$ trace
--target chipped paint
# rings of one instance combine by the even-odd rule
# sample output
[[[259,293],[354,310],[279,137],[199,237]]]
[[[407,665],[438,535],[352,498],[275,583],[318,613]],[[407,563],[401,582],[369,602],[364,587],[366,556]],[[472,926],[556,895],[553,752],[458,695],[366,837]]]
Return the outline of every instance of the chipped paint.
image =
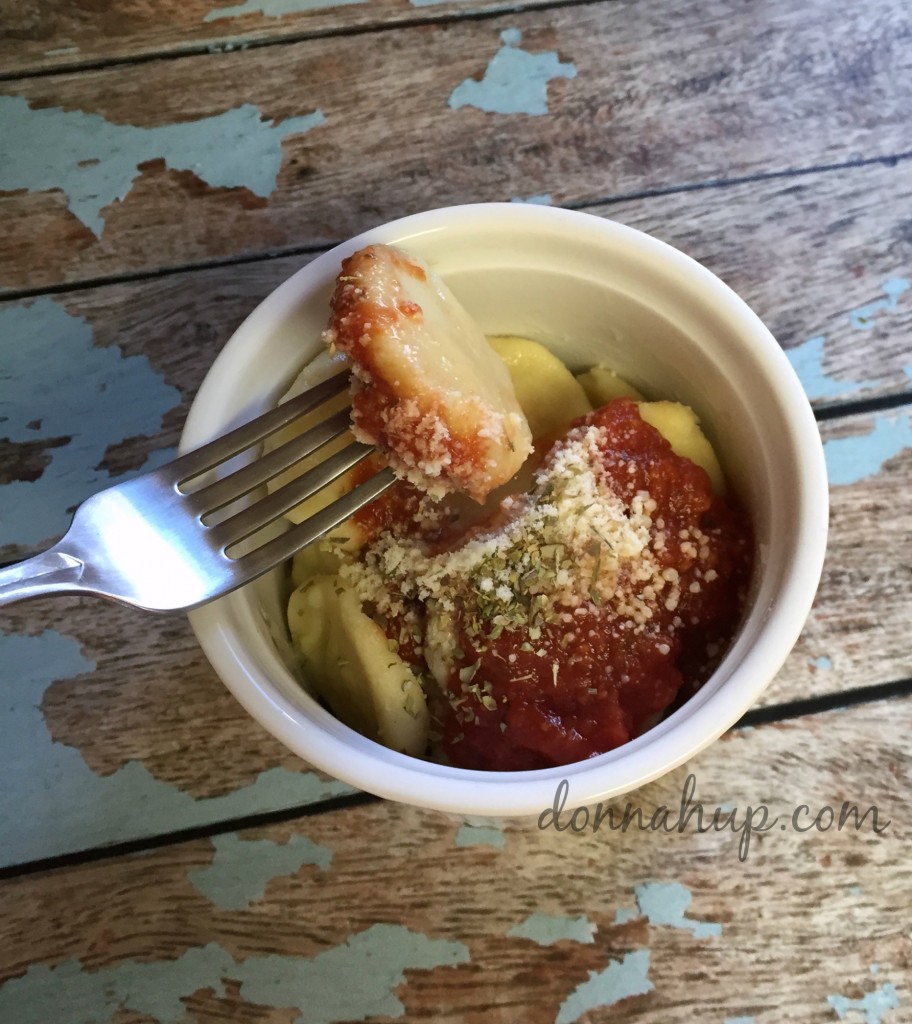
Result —
[[[368,0],[245,0],[240,4],[212,9],[204,16],[203,21],[208,22],[243,16],[247,14],[260,14],[266,17],[279,19],[288,15],[364,3]]]
[[[93,773],[77,750],[52,740],[40,709],[45,691],[56,680],[73,678],[93,671],[96,665],[84,656],[76,641],[50,629],[36,636],[0,635],[0,660],[4,706],[0,721],[0,772],[5,783],[0,788],[0,865],[5,866],[117,841],[154,835],[257,812],[305,804],[353,790],[342,782],[321,780],[314,772],[294,772],[277,767],[260,774],[253,783],[223,796],[199,799],[153,777],[142,763],[132,761],[105,778]]]
[[[755,1018],[752,1016],[740,1016],[736,1017],[725,1018],[724,1024],[755,1024]]]
[[[885,387],[888,383],[884,378],[852,379],[841,379],[827,373],[823,367],[826,339],[824,335],[818,335],[786,351],[786,355],[799,378],[809,401],[816,401],[850,397],[865,390]],[[902,367],[906,377],[912,382],[912,364]]]
[[[498,819],[493,818],[489,819],[468,820],[462,823],[455,836],[455,846],[460,847],[468,847],[480,845],[486,845],[498,848],[503,848],[505,844],[504,823]]]
[[[604,970],[597,972],[590,971],[588,980],[580,984],[561,1005],[555,1024],[573,1024],[589,1011],[598,1008],[612,1005],[624,999],[649,993],[654,987],[648,977],[650,954],[648,950],[638,950],[627,954],[619,961],[611,961]]]
[[[826,335],[818,334],[785,352],[810,401],[818,401],[828,398],[839,398],[872,388],[883,387],[886,382],[881,378],[868,378],[861,380],[833,377],[824,370],[824,350],[826,346]],[[897,309],[902,295],[909,290],[909,282],[904,278],[891,278],[883,283],[882,288],[885,298],[878,299],[849,312],[849,322],[856,328],[867,331],[875,326],[879,314]],[[912,382],[912,365],[903,367],[903,373]]]
[[[126,197],[140,173],[138,165],[160,157],[170,169],[190,171],[212,187],[247,188],[257,196],[267,197],[274,191],[282,158],[282,142],[292,135],[306,132],[326,121],[320,110],[281,121],[269,120],[250,103],[198,120],[147,127],[114,123],[97,114],[52,107],[33,110],[22,96],[0,96],[0,135],[4,140],[4,159],[0,167],[0,190],[64,191],[70,211],[99,238],[104,228],[103,211],[107,206]]]
[[[828,1003],[837,1014],[840,1020],[847,1020],[850,1013],[864,1014],[865,1024],[885,1024],[882,1017],[888,1010],[895,1009],[899,1006],[899,999],[895,988],[889,981],[878,989],[868,993],[862,999],[852,999],[839,995],[828,995]]]
[[[787,356],[799,378],[809,400],[813,401],[843,396],[848,392],[862,389],[868,385],[862,382],[842,381],[831,376],[823,370],[824,348],[826,340],[824,335],[818,335],[786,351]]]
[[[25,974],[0,986],[0,1020],[15,1021],[19,1024],[43,1024],[57,1020],[73,1024],[112,1024],[121,1010],[145,1014],[161,1024],[176,1024],[185,1019],[186,1006],[181,999],[207,985],[212,987],[217,997],[225,997],[224,978],[235,965],[228,951],[213,943],[206,946],[188,950],[176,960],[140,964],[130,960],[95,972],[87,971],[78,960],[71,958],[54,967],[43,965],[31,966]]]
[[[551,194],[540,194],[527,197],[515,197],[510,200],[512,203],[534,205],[553,205],[553,199]]]
[[[878,474],[886,462],[912,446],[912,417],[909,413],[896,412],[875,415],[873,427],[866,433],[843,438],[829,439],[824,444],[828,478],[832,486],[850,485]]]
[[[440,939],[432,939],[398,925],[375,924],[368,930],[353,936],[340,946],[330,949],[308,962],[281,956],[260,957],[252,968],[248,959],[232,974],[242,973],[241,997],[253,1003],[300,1008],[307,1015],[297,1018],[303,1024],[327,1024],[342,1020],[360,1021],[370,1017],[401,1017],[406,1010],[395,992],[405,981],[405,970],[428,969],[470,962],[470,951],[462,943]],[[358,979],[356,984],[340,984],[341,979]]]
[[[43,544],[66,532],[71,517],[66,511],[115,480],[101,465],[109,445],[132,437],[157,434],[165,414],[180,404],[182,394],[168,383],[143,354],[126,356],[118,346],[94,347],[92,327],[83,318],[69,314],[61,304],[44,296],[30,303],[12,304],[0,308],[0,435],[14,443],[48,442],[48,463],[36,480],[15,480],[3,486],[0,513],[0,543],[27,546]],[[169,451],[154,453],[140,469],[151,469],[173,454]],[[122,474],[116,481],[127,479],[131,474]]]
[[[641,912],[648,920],[651,925],[663,925],[688,930],[697,938],[706,938],[720,935],[722,930],[719,923],[697,921],[684,916],[684,912],[692,901],[692,894],[685,886],[677,882],[664,883],[656,882],[648,882],[635,888],[636,901]]]
[[[664,925],[689,930],[697,939],[721,935],[721,925],[710,922],[700,922],[684,916],[684,912],[692,901],[692,893],[680,883],[647,882],[634,888],[638,910],[628,907],[622,907],[615,911],[614,924],[618,925],[626,923],[644,915],[651,925]],[[722,810],[732,811],[733,804],[722,805]]]
[[[884,282],[881,286],[886,298],[878,299],[849,312],[848,316],[852,326],[859,329],[869,330],[874,328],[878,314],[895,310],[899,304],[900,296],[910,289],[910,281],[904,278],[894,277]]]
[[[522,36],[518,29],[513,28],[502,31],[500,37],[503,45],[489,63],[481,80],[466,79],[451,93],[448,103],[453,110],[469,105],[490,113],[544,115],[548,113],[547,87],[550,81],[556,78],[573,79],[577,73],[575,66],[568,62],[561,62],[556,52],[530,53],[519,48]]]
[[[213,837],[214,855],[211,864],[206,867],[187,871],[187,879],[215,905],[226,910],[244,909],[264,895],[267,884],[276,878],[294,875],[305,864],[315,865],[324,871],[328,869],[332,858],[332,850],[301,835],[292,835],[287,843],[282,844],[267,840],[243,840],[234,833]]]
[[[125,961],[91,972],[73,958],[55,967],[31,966],[25,974],[0,986],[0,1020],[14,1020],[19,1024],[45,1024],[54,1019],[77,1024],[112,1024],[124,1011],[145,1014],[163,1024],[178,1024],[185,1019],[187,1008],[183,1000],[201,989],[211,988],[217,997],[224,997],[226,979],[239,982],[241,998],[252,1004],[297,1011],[290,1020],[298,1024],[328,1024],[341,1020],[360,1021],[374,1016],[402,1017],[405,1007],[394,992],[406,982],[406,971],[423,970],[469,962],[469,950],[461,943],[429,937],[397,925],[378,924],[311,958],[283,956],[251,956],[239,962],[217,943],[189,949],[176,959],[153,962]]]
[[[786,350],[786,354],[799,377],[809,400],[815,401],[848,397],[864,390],[884,387],[888,382],[882,378],[840,379],[826,372],[824,365],[826,337],[821,334],[810,338],[793,348]],[[894,277],[884,282],[882,288],[886,297],[875,301],[850,312],[848,318],[853,327],[866,330],[874,327],[879,314],[892,311],[898,308],[900,296],[910,288],[910,282],[904,278]],[[912,364],[902,367],[906,377],[912,382]]]
[[[810,659],[810,664],[819,670],[831,670],[833,667],[833,662],[828,656],[824,655]]]
[[[506,934],[510,937],[526,938],[541,946],[550,946],[562,940],[567,940],[586,944],[593,943],[596,930],[596,925],[588,920],[587,916],[571,917],[535,912],[519,924],[511,928]]]
[[[636,919],[640,915],[636,909],[628,907],[623,907],[616,910],[613,921],[614,925],[620,925]]]

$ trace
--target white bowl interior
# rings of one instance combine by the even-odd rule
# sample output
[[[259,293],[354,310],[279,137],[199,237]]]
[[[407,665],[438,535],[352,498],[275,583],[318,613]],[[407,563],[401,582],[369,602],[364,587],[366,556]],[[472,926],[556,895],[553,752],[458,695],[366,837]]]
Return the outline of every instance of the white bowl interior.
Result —
[[[773,677],[794,643],[810,607],[822,567],[827,525],[827,485],[819,435],[801,386],[774,339],[739,297],[700,265],[648,235],[588,215],[540,207],[494,204],[432,211],[373,230],[318,258],[273,293],[239,328],[208,374],[188,418],[181,447],[193,447],[274,404],[301,366],[319,350],[332,284],[343,256],[369,242],[394,242],[428,259],[488,334],[518,334],[541,340],[575,371],[604,362],[652,397],[682,400],[695,408],[754,524],[757,555],[748,615],[722,665],[696,697],[649,732],[616,751],[564,768],[518,773],[471,772],[428,763],[386,750],[346,728],[308,695],[298,679],[285,633],[276,574],[191,614],[193,626],[216,671],[253,716],[309,762],[354,785],[397,800],[459,813],[507,815],[535,813],[550,805],[558,780],[569,779],[571,803],[579,805],[625,792],[675,767],[732,725]]]

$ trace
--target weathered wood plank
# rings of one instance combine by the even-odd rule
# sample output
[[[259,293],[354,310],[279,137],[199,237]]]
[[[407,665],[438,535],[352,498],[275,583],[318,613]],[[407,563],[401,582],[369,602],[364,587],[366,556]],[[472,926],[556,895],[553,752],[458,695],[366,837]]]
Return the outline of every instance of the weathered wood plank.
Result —
[[[302,805],[350,792],[350,788],[319,774],[289,753],[245,714],[211,670],[183,616],[150,618],[141,613],[78,598],[61,598],[52,606],[38,607],[33,620],[21,606],[0,620],[0,676],[4,697],[0,731],[4,785],[0,791],[0,867],[113,842],[137,839],[268,810]]]
[[[333,241],[390,217],[452,202],[549,196],[555,202],[572,204],[635,191],[901,153],[907,146],[912,15],[894,0],[848,9],[836,20],[823,0],[798,8],[784,0],[747,10],[738,0],[718,0],[700,9],[615,2],[435,25],[144,64],[140,75],[131,67],[5,82],[1,114],[5,138],[15,138],[16,163],[0,171],[0,223],[0,286],[17,289]],[[65,153],[57,143],[75,139]]]
[[[156,55],[175,54],[206,48],[214,51],[279,41],[304,35],[327,35],[338,31],[367,30],[414,21],[447,20],[464,15],[513,9],[515,5],[499,0],[279,0],[189,0],[185,3],[163,0],[153,5],[133,3],[118,4],[116,11],[106,7],[87,8],[83,3],[42,0],[11,10],[0,28],[0,69],[7,75],[47,72],[73,66]],[[542,6],[550,0],[525,0],[524,7]]]
[[[868,685],[912,678],[912,659],[907,632],[912,618],[912,536],[908,528],[912,482],[912,410],[907,407],[890,412],[845,418],[821,426],[831,486],[830,532],[823,574],[814,607],[796,647],[776,679],[762,697],[762,704],[774,704]]]
[[[558,820],[564,831],[527,822],[470,827],[439,815],[383,802],[103,862],[0,882],[0,1017],[22,1024],[141,1021],[346,1021],[350,1020],[527,1021],[531,1024],[614,1021],[678,1024],[700,1019],[774,1024],[863,1019],[900,1024],[910,1003],[910,831],[905,809],[912,771],[906,735],[912,723],[912,700],[875,704],[729,735],[674,773],[613,805],[617,827],[629,800],[630,828],[568,828],[573,793]],[[680,832],[682,793],[692,772],[707,827],[716,807],[724,827],[698,834],[695,810]],[[839,814],[845,801],[868,814],[860,829],[828,827],[827,806]],[[752,824],[743,859],[745,824],[749,806]]]

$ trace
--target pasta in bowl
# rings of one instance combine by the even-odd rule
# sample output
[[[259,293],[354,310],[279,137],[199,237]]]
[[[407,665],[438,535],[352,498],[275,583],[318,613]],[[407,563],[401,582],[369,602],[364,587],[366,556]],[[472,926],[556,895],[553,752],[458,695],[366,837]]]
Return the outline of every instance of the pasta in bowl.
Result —
[[[520,736],[537,728],[521,715],[501,717],[504,696],[484,659],[515,656],[516,678],[532,673],[540,692],[565,670],[552,654],[569,633],[574,652],[581,647],[569,622],[530,622],[524,641],[516,633],[518,604],[541,595],[527,590],[511,610],[517,589],[491,574],[471,577],[477,600],[467,613],[463,594],[455,624],[451,608],[428,614],[420,644],[427,671],[459,682],[460,692],[438,684],[440,693],[450,692],[437,752],[431,723],[424,751],[406,727],[403,740],[380,735],[378,721],[331,712],[306,666],[302,675],[313,696],[300,686],[298,668],[307,640],[291,645],[286,631],[281,578],[273,577],[190,616],[202,643],[219,674],[255,717],[310,762],[353,784],[394,799],[466,813],[530,814],[548,805],[557,782],[567,777],[579,803],[624,792],[677,765],[724,730],[747,708],[784,659],[810,606],[822,558],[827,504],[819,438],[796,379],[776,343],[742,302],[706,270],[660,242],[618,225],[565,211],[495,205],[436,211],[377,229],[320,258],[283,286],[244,324],[211,371],[189,420],[185,440],[191,443],[277,400],[301,365],[316,354],[340,261],[370,245],[390,243],[417,254],[440,274],[486,336],[498,339],[504,364],[554,357],[564,373],[562,399],[528,408],[527,417],[570,409],[568,378],[588,403],[569,427],[577,448],[542,453],[531,490],[548,488],[548,472],[594,445],[606,465],[612,458],[597,441],[606,431],[585,390],[621,381],[655,402],[620,398],[606,406],[628,432],[635,420],[653,441],[663,433],[640,414],[676,419],[683,433],[717,458],[749,517],[755,537],[753,570],[739,554],[727,562],[742,565],[727,593],[744,592],[744,606],[714,662],[686,700],[660,698],[631,713],[628,696],[599,690],[599,652],[591,652],[576,703],[614,701],[630,718],[625,737],[609,720],[597,745],[519,742],[524,755],[507,762],[476,752],[501,748],[466,741],[466,728]],[[317,607],[338,602],[331,616],[336,623],[369,610],[378,644],[397,643],[393,688],[415,701],[423,694],[429,723],[442,721],[436,693],[414,671],[413,655],[391,633],[391,612],[378,611],[376,583],[343,566],[344,587],[312,582],[300,599]],[[492,601],[482,602],[486,578],[500,604],[484,622],[486,651],[465,650],[467,630]],[[650,490],[637,485],[643,508],[625,510],[627,523],[639,515],[648,547],[659,531]],[[539,562],[560,575],[559,538],[538,536]],[[661,575],[670,566],[654,564],[652,594],[671,602],[681,587]],[[611,562],[609,544],[573,552],[588,570]],[[720,570],[700,561],[704,538],[677,538],[705,577]],[[691,641],[652,635],[650,658]],[[713,469],[699,471],[703,503],[714,504]],[[529,357],[517,339],[532,339],[548,351]],[[678,480],[666,489],[671,496],[694,490]],[[516,520],[536,514],[517,499]],[[477,753],[460,766],[459,744]],[[581,619],[599,606],[588,593]],[[501,536],[494,546],[522,558]],[[426,559],[431,546],[442,540],[421,536]],[[486,527],[475,526],[468,544],[476,544]],[[388,559],[395,544],[368,557]],[[656,614],[659,604],[647,595],[646,608]],[[463,654],[439,667],[440,656]],[[569,526],[566,514],[551,525]]]

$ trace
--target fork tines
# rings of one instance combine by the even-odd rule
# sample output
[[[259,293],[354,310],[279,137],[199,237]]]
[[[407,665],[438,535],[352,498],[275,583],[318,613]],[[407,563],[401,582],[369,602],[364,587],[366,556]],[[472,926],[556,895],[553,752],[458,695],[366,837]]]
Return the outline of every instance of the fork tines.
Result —
[[[168,467],[176,483],[182,488],[195,477],[212,469],[250,448],[261,443],[267,438],[303,415],[312,411],[348,388],[349,376],[346,370],[326,380],[253,420],[202,446],[175,459]]]
[[[288,556],[333,528],[387,488],[394,478],[387,472],[371,478],[302,523],[244,556],[235,556],[230,550],[309,498],[363,460],[374,448],[355,441],[333,451],[331,443],[347,434],[350,424],[350,406],[337,410],[308,429],[212,482],[203,481],[194,489],[195,479],[268,439],[272,435],[341,396],[349,384],[346,371],[318,384],[260,417],[175,460],[169,467],[174,484],[182,494],[181,501],[188,504],[204,525],[217,513],[326,446],[332,453],[310,469],[217,522],[209,522],[207,530],[212,541],[229,556],[267,565]]]

